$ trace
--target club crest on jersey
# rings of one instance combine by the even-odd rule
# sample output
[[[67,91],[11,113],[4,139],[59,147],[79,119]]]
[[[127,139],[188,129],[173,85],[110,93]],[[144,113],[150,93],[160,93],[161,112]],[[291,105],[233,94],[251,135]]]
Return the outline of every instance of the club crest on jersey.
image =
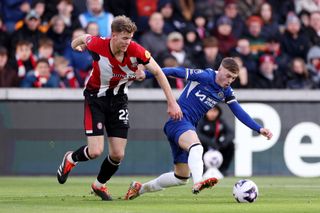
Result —
[[[218,95],[220,98],[224,98],[224,94],[221,90],[218,94]]]
[[[203,70],[199,69],[189,69],[188,68],[189,72],[190,75],[194,74],[198,74],[203,72]]]
[[[97,124],[97,128],[101,130],[103,127],[102,123],[100,122],[98,123]]]

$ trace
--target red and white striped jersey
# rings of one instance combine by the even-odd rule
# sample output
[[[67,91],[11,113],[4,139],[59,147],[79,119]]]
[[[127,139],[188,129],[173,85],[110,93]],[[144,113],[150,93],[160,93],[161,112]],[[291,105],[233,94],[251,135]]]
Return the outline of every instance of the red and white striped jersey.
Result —
[[[124,93],[127,93],[128,87],[132,82],[135,78],[135,72],[137,69],[138,64],[148,64],[151,57],[150,53],[146,50],[140,45],[135,42],[131,41],[124,55],[123,61],[119,62],[114,56],[111,51],[110,42],[110,38],[105,39],[100,37],[89,36],[86,41],[87,49],[91,52],[93,59],[93,67],[85,86],[85,89],[91,93],[95,93],[99,97],[105,95],[106,90],[113,89],[114,95],[118,93],[119,89],[123,90]]]

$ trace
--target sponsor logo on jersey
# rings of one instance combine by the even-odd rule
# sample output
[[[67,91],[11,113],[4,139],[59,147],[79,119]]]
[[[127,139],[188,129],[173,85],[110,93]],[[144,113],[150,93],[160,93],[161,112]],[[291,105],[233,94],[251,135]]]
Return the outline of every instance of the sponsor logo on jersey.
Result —
[[[136,77],[135,73],[129,74],[121,74],[113,73],[112,76],[116,78],[119,78],[124,79],[122,78],[132,79],[136,78]]]

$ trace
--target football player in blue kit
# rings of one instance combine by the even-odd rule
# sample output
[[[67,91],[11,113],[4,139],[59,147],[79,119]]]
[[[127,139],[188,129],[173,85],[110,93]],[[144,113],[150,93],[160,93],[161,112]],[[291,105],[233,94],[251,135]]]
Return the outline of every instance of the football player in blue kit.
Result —
[[[239,67],[236,61],[232,58],[224,58],[221,63],[219,69],[215,71],[209,68],[204,70],[200,69],[191,69],[179,67],[167,68],[162,69],[166,76],[168,76],[186,79],[188,82],[178,100],[183,113],[183,118],[180,120],[169,119],[164,126],[164,131],[170,143],[171,148],[174,161],[174,171],[165,173],[154,179],[146,183],[142,184],[136,181],[132,182],[125,197],[126,200],[131,200],[146,192],[155,192],[169,187],[183,185],[187,183],[191,172],[193,181],[192,193],[197,194],[203,189],[212,187],[219,181],[214,177],[204,180],[202,179],[203,171],[203,159],[202,161],[203,148],[199,139],[196,133],[196,125],[200,118],[204,116],[206,112],[220,102],[225,102],[229,107],[235,116],[243,123],[253,130],[264,136],[269,140],[272,136],[272,132],[268,129],[261,126],[257,123],[244,111],[235,98],[233,90],[230,86],[233,81],[237,78],[239,71]],[[141,72],[141,79],[154,77],[151,73],[146,72]]]

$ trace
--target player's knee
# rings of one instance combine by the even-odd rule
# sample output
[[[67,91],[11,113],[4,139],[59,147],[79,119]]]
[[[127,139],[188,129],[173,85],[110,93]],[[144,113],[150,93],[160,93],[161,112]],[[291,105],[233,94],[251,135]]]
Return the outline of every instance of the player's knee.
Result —
[[[119,162],[121,162],[123,160],[124,156],[124,152],[112,152],[114,153],[110,153],[110,158],[111,156],[112,160]]]
[[[89,155],[91,159],[94,159],[98,157],[103,153],[103,149],[91,149],[93,150],[89,150]]]

